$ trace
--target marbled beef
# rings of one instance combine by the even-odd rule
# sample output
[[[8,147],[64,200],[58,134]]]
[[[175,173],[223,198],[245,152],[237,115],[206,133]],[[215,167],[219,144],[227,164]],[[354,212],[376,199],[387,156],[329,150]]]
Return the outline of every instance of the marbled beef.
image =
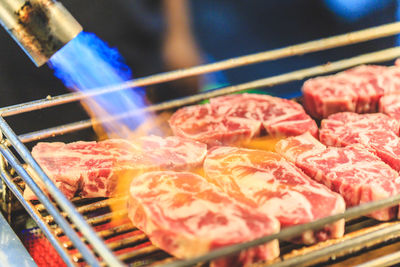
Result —
[[[379,106],[379,112],[381,112],[389,116],[390,117],[400,121],[400,94],[390,94],[384,96],[380,99]]]
[[[310,79],[305,82],[302,89],[304,97],[304,104],[307,112],[316,118],[322,119],[334,113],[346,111],[360,113],[366,113],[377,112],[379,99],[384,95],[400,92],[400,66],[395,66],[387,67],[385,66],[364,65],[349,69],[334,75],[322,76]]]
[[[279,141],[276,146],[276,151],[284,156],[293,162],[307,174],[315,180],[324,184],[334,191],[340,193],[344,198],[348,207],[355,206],[360,204],[390,197],[400,193],[400,179],[399,174],[375,155],[365,148],[359,145],[351,145],[344,147],[325,147],[309,134],[303,134],[303,135],[292,137]],[[380,220],[389,220],[397,216],[397,207],[392,207],[373,212],[370,217]]]
[[[343,212],[345,208],[345,204],[341,196],[333,192],[326,187],[312,180],[294,165],[276,153],[264,151],[231,147],[218,147],[210,151],[204,162],[204,170],[207,180],[215,184],[232,197],[250,205],[256,206],[259,211],[276,217],[280,222],[282,227],[286,227],[309,222],[331,215]],[[330,238],[340,238],[344,232],[344,219],[315,232],[308,231],[302,235],[301,239],[295,241],[309,244]]]
[[[215,186],[206,181],[203,177],[189,172],[183,172],[161,171],[162,172],[150,172],[142,175],[133,180],[129,192],[128,213],[132,223],[144,232],[155,245],[178,258],[190,258],[199,256],[219,247],[240,243],[278,232],[280,223],[274,218],[242,205],[225,194]],[[258,261],[273,259],[279,255],[279,243],[275,240],[269,243],[243,251],[238,255],[213,261],[213,266],[243,266]]]
[[[374,152],[377,155],[385,162],[397,171],[400,171],[400,139],[398,136],[400,122],[381,113],[365,114],[360,114],[347,112],[333,114],[321,122],[320,141],[326,145],[331,146],[345,146],[353,144],[360,144]]]
[[[67,144],[59,142],[51,143],[39,143],[32,149],[32,155],[49,177],[69,199],[77,193],[87,198],[96,197],[108,197],[115,193],[117,183],[126,184],[133,178],[144,171],[163,169],[168,170],[188,170],[201,166],[207,152],[207,145],[194,141],[178,137],[171,137],[163,138],[156,136],[146,136],[134,142],[121,139],[111,139],[99,142],[88,142],[80,141]],[[27,186],[24,193],[24,197],[29,200],[37,198]],[[46,191],[39,179],[35,179],[42,189]],[[120,179],[130,179],[123,183]]]
[[[301,134],[307,131],[316,136],[318,132],[316,123],[305,112],[301,105],[293,101],[261,94],[234,94],[210,99],[210,104],[189,106],[179,109],[171,118],[169,122],[172,129],[175,135],[189,138],[206,143],[210,146],[225,145],[235,145],[242,142],[246,142],[260,134],[268,134],[272,136],[289,136]]]

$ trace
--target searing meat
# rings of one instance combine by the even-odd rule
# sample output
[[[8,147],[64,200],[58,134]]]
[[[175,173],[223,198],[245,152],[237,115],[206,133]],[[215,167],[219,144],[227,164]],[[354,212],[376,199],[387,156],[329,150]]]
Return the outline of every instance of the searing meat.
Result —
[[[324,184],[334,191],[340,193],[344,198],[348,207],[355,206],[360,204],[390,197],[400,193],[400,178],[398,173],[372,153],[362,146],[356,145],[351,145],[344,147],[325,147],[309,134],[303,134],[303,135],[292,137],[279,141],[276,146],[276,151],[292,161],[307,174],[315,180]],[[397,207],[392,207],[373,212],[370,217],[380,220],[388,220],[397,216]]]
[[[215,186],[209,183],[201,176],[187,172],[179,172],[163,171],[161,172],[150,172],[142,175],[133,180],[129,192],[128,213],[132,223],[144,232],[154,244],[178,258],[189,258],[199,256],[219,247],[230,245],[252,240],[256,238],[279,232],[279,223],[276,219],[242,205],[226,195]],[[214,266],[239,266],[251,264],[256,261],[274,259],[279,255],[279,246],[276,240],[269,243],[244,251],[239,255],[214,261]]]
[[[346,207],[342,197],[320,184],[311,179],[295,166],[276,153],[264,151],[230,147],[219,147],[210,151],[205,160],[204,167],[206,178],[232,197],[239,201],[251,205],[256,206],[259,211],[276,217],[280,222],[282,227],[286,227],[313,221],[320,218],[343,212]],[[309,231],[303,234],[302,239],[298,241],[309,244],[330,238],[337,238],[342,236],[344,232],[344,221],[341,220],[331,225],[327,226],[322,230],[315,232]]]
[[[178,137],[171,137],[163,138],[156,136],[147,136],[133,142],[121,139],[111,139],[99,142],[85,142],[81,141],[67,144],[59,142],[53,143],[39,143],[32,149],[32,155],[49,177],[64,194],[69,198],[78,193],[84,197],[105,197],[115,194],[117,182],[127,185],[132,178],[145,171],[160,169],[187,170],[201,166],[207,152],[206,145],[198,142]],[[28,187],[23,194],[27,200],[37,199]],[[43,190],[45,190],[40,181],[36,179]]]
[[[201,167],[204,159],[207,153],[207,146],[203,143],[180,137],[173,136],[163,137],[152,135],[139,138],[135,143],[139,147],[141,152],[149,158],[150,164],[164,170],[177,170],[186,171]]]
[[[353,144],[361,144],[375,153],[385,162],[398,171],[400,171],[400,138],[398,137],[399,131],[399,122],[395,119],[391,118],[384,114],[379,113],[373,114],[359,114],[348,112],[334,114],[323,120],[321,124],[320,137],[321,142],[329,146],[345,146]]]
[[[225,96],[210,99],[210,104],[189,106],[179,109],[170,119],[170,125],[175,135],[189,138],[203,142],[211,146],[234,144],[246,142],[260,134],[267,133],[272,136],[288,136],[297,135],[308,131],[316,136],[318,131],[317,125],[305,112],[301,105],[293,101],[265,95],[255,94],[237,94],[233,95]]]
[[[173,114],[169,121],[172,130],[175,135],[199,141],[207,144],[210,146],[215,146],[225,144],[233,144],[248,141],[254,137],[259,135],[261,127],[261,122],[252,119],[226,116],[225,112],[213,105],[207,104],[203,105],[195,105],[182,108]]]

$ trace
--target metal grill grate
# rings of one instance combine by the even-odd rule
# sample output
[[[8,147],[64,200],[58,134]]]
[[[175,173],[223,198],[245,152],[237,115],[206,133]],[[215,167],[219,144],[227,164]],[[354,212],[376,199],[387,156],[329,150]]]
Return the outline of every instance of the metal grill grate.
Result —
[[[396,244],[400,235],[400,221],[381,223],[360,216],[381,208],[400,204],[400,195],[349,209],[344,213],[321,219],[317,221],[284,229],[280,233],[265,237],[246,243],[218,249],[198,258],[184,261],[178,261],[160,250],[150,243],[145,235],[134,227],[126,218],[119,221],[111,221],[115,217],[127,217],[125,208],[111,212],[110,207],[111,202],[125,202],[126,198],[88,200],[80,199],[67,200],[36,163],[23,143],[77,131],[94,126],[94,122],[90,120],[75,122],[17,136],[4,118],[9,116],[68,103],[96,95],[137,86],[142,86],[169,81],[180,78],[296,55],[313,52],[396,34],[400,32],[400,23],[393,23],[370,29],[293,46],[184,70],[151,76],[108,88],[101,88],[84,95],[75,93],[8,107],[1,109],[0,128],[2,135],[0,146],[1,160],[1,177],[9,189],[36,222],[64,260],[70,266],[85,264],[96,266],[122,266],[128,264],[136,266],[154,264],[168,266],[185,266],[198,264],[276,239],[284,240],[298,235],[306,230],[316,229],[342,218],[346,218],[346,234],[343,238],[319,243],[306,248],[281,241],[281,257],[268,265],[275,266],[307,265],[322,262],[331,262],[333,258],[363,253],[367,250],[377,251],[381,245]],[[391,48],[310,68],[300,70],[196,95],[151,106],[133,113],[160,111],[183,106],[208,98],[254,88],[267,87],[348,68],[356,65],[390,60],[400,56],[400,48]],[[50,200],[40,189],[24,167],[25,163],[43,181],[54,200]],[[21,191],[24,186],[29,186],[41,202],[33,203],[25,201]],[[387,262],[391,263],[400,261],[400,256],[393,252],[385,258],[378,259],[380,264]]]
[[[126,217],[127,213],[123,207],[128,197],[118,197],[120,198],[100,199],[88,199],[74,198],[72,200],[77,210],[94,229],[98,236],[102,238],[107,245],[115,254],[119,260],[129,265],[136,266],[156,265],[173,262],[175,259],[151,244],[146,235],[135,227]],[[370,251],[383,244],[387,245],[394,243],[400,245],[400,231],[390,231],[386,234],[381,235],[379,231],[386,229],[387,227],[400,226],[400,222],[396,221],[392,222],[380,222],[364,217],[361,217],[346,221],[346,233],[343,238],[330,240],[311,246],[298,245],[283,241],[280,242],[281,254],[280,258],[272,262],[262,264],[265,265],[276,264],[276,266],[288,266],[291,264],[289,260],[295,260],[298,264],[298,256],[306,256],[319,251],[339,245],[339,249],[333,254],[326,253],[322,257],[316,258],[309,262],[310,264],[324,263],[328,263],[332,264],[336,261],[342,262],[346,257],[361,251],[357,257],[365,257],[365,253],[371,253]],[[75,264],[80,264],[84,262],[81,253],[77,252],[73,244],[64,233],[62,229],[56,225],[53,217],[49,215],[44,206],[37,201],[34,201],[29,205],[39,213],[41,220],[45,222],[59,243],[67,252]],[[372,236],[371,240],[360,245],[347,247],[347,243],[361,237],[367,237]],[[24,187],[23,181],[17,176],[13,181],[21,191]],[[120,204],[121,209],[111,210],[111,205]],[[67,218],[65,211],[60,213]],[[82,241],[86,242],[86,238],[82,237]],[[102,267],[107,264],[101,262]]]

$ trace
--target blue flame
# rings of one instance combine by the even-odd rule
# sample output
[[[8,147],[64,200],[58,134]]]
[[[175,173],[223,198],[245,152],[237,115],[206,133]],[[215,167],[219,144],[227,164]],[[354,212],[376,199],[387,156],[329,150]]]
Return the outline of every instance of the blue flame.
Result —
[[[90,33],[82,32],[49,59],[49,66],[54,70],[54,74],[70,89],[78,91],[86,91],[97,88],[119,84],[131,79],[131,71],[128,66],[124,63],[122,58],[116,49],[111,48],[94,34]],[[144,98],[145,99],[143,88],[133,88],[115,92],[92,98],[102,109],[102,112],[111,115],[118,115],[145,106]],[[130,129],[134,129],[144,119],[137,116],[121,119],[121,123]],[[121,137],[127,137],[125,133],[120,129],[121,125],[115,125],[115,123],[105,123],[103,126],[107,132],[117,134]],[[104,114],[97,114],[96,107],[87,101],[86,104],[96,116],[104,116]]]
[[[350,22],[356,21],[374,12],[374,11],[382,9],[392,2],[391,0],[362,0],[364,1],[356,0],[325,0],[325,4],[336,14],[340,17]]]

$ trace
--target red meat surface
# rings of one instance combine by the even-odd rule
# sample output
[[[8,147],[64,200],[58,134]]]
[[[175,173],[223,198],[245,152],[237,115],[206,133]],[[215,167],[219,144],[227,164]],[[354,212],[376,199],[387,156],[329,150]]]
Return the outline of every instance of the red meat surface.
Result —
[[[173,114],[169,121],[172,130],[175,135],[191,139],[205,143],[209,146],[216,146],[226,144],[233,144],[242,142],[246,142],[259,135],[262,123],[259,121],[251,119],[232,116],[227,116],[226,111],[229,107],[224,109],[208,104],[203,105],[195,105],[182,108]]]
[[[309,134],[304,134],[296,137],[292,137],[279,141],[276,146],[276,151],[293,162],[307,174],[315,180],[326,185],[332,190],[341,194],[345,200],[348,207],[355,206],[360,204],[390,197],[400,193],[400,178],[398,173],[368,150],[361,146],[357,145],[351,145],[344,147],[325,147]],[[373,212],[369,216],[378,220],[389,220],[396,217],[397,207],[392,207]]]
[[[381,98],[379,104],[379,112],[381,112],[389,116],[390,117],[400,121],[400,94],[389,94],[391,95],[386,95]]]
[[[353,144],[360,144],[371,150],[385,162],[397,171],[400,171],[400,138],[398,137],[399,131],[399,122],[395,119],[391,118],[384,114],[379,113],[369,114],[359,114],[347,112],[330,115],[327,119],[325,119],[321,122],[320,141],[326,145],[331,146],[345,146]]]
[[[220,147],[209,151],[204,163],[204,169],[206,178],[232,197],[249,205],[255,206],[259,211],[277,218],[280,222],[282,227],[286,227],[313,221],[320,218],[343,212],[345,208],[345,204],[341,196],[333,192],[326,187],[312,180],[294,165],[276,153],[264,151],[230,147]],[[316,232],[309,231],[303,234],[301,238],[295,241],[309,244],[330,238],[337,238],[343,236],[344,230],[344,221],[341,220]]]
[[[319,77],[307,80],[304,84],[302,89],[304,96],[304,104],[306,109],[313,117],[321,119],[338,112],[342,112],[346,111],[360,113],[369,113],[378,111],[378,105],[380,98],[384,95],[396,92],[400,92],[400,68],[396,66],[387,67],[383,66],[363,65],[332,75]]]
[[[39,143],[32,149],[32,155],[44,171],[60,190],[64,193],[67,198],[71,198],[77,193],[87,198],[98,197],[106,197],[114,195],[118,181],[123,178],[131,179],[144,171],[160,169],[187,170],[201,166],[207,152],[206,145],[198,142],[178,137],[171,137],[163,138],[156,136],[147,136],[133,142],[121,139],[111,139],[99,142],[85,142],[81,141],[67,144],[59,142],[53,143]],[[27,187],[24,192],[24,197],[29,200],[37,199],[32,191]],[[34,179],[47,194],[47,191],[40,180]]]
[[[189,106],[178,110],[170,119],[170,125],[175,135],[189,138],[206,143],[210,146],[238,144],[236,143],[246,142],[260,134],[267,133],[272,136],[288,136],[297,135],[308,131],[317,137],[318,128],[315,122],[305,112],[301,105],[293,101],[265,95],[255,94],[236,94],[209,99],[211,104]]]
[[[278,232],[280,223],[274,218],[242,205],[225,194],[215,186],[206,181],[203,177],[189,172],[183,172],[161,171],[162,172],[150,172],[142,175],[133,180],[129,192],[128,213],[132,223],[145,233],[155,245],[178,258],[190,258],[199,256],[219,247],[240,243]],[[279,254],[279,243],[275,240],[269,243],[243,251],[238,255],[213,261],[213,266],[239,266],[248,265],[257,261],[275,259]]]

